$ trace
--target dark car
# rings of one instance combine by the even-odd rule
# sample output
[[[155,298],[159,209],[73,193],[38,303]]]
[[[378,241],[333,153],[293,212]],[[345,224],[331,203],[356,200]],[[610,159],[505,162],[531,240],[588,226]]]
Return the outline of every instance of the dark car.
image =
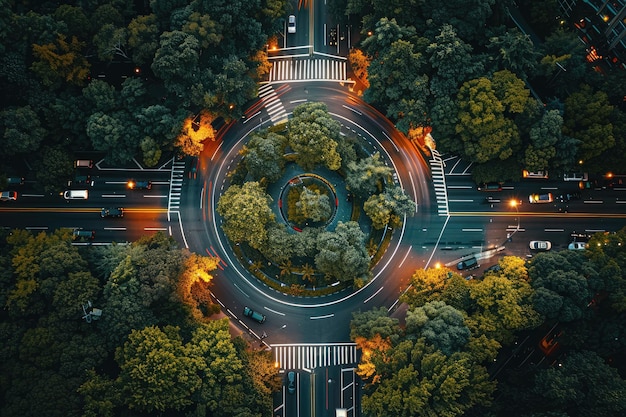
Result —
[[[289,394],[291,394],[295,393],[295,372],[292,371],[288,373],[288,390]]]
[[[457,269],[460,270],[470,270],[478,268],[480,266],[477,261],[478,260],[474,257],[466,260],[460,261],[462,262],[457,263]]]
[[[483,191],[488,192],[488,191],[495,192],[502,191],[502,187],[500,183],[496,182],[489,182],[487,183],[482,183],[477,186],[477,190],[479,191]]]
[[[101,217],[104,218],[122,218],[124,215],[124,209],[121,207],[111,207],[109,208],[102,208],[101,213]]]
[[[243,311],[243,315],[247,317],[251,318],[259,323],[264,323],[266,319],[266,316],[249,308],[249,307],[245,306]]]
[[[72,180],[68,181],[68,187],[75,186],[93,186],[94,184],[92,180],[91,181],[91,176],[87,174],[77,173]]]
[[[73,240],[93,240],[95,237],[95,231],[89,230],[75,229],[72,234]]]
[[[129,189],[140,190],[151,190],[152,186],[152,182],[147,180],[143,181],[140,181],[130,180],[127,182],[127,186]]]

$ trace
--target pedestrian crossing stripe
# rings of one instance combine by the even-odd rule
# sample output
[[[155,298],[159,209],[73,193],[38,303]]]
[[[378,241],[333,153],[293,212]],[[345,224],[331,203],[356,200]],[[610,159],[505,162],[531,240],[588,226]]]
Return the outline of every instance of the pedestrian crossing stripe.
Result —
[[[347,65],[344,60],[340,60],[324,58],[295,58],[291,57],[284,59],[277,59],[273,61],[272,67],[269,76],[269,83],[295,81],[327,81],[350,82],[347,78]]]
[[[170,184],[169,196],[168,201],[168,215],[173,212],[177,212],[180,207],[180,196],[182,188],[183,177],[185,168],[185,161],[177,161],[173,160],[171,173]]]
[[[447,195],[447,189],[445,181],[444,168],[444,164],[442,159],[437,151],[431,148],[432,156],[429,162],[431,169],[431,174],[434,187],[437,204],[437,211],[439,216],[449,216],[449,209]]]
[[[285,108],[280,99],[274,90],[273,86],[269,84],[265,84],[259,88],[259,92],[258,96],[260,97],[269,116],[271,120],[275,124],[287,118],[287,113]]]
[[[276,344],[270,345],[274,353],[275,361],[278,367],[283,370],[292,369],[313,369],[321,367],[325,367],[343,365],[355,366],[359,359],[356,344],[352,343],[339,343],[335,344]]]

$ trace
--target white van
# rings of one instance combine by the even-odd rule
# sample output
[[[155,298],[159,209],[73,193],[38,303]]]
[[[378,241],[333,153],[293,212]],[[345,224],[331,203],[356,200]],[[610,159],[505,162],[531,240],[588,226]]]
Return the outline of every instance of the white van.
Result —
[[[88,199],[88,190],[67,190],[63,193],[63,197],[67,200],[74,199]]]

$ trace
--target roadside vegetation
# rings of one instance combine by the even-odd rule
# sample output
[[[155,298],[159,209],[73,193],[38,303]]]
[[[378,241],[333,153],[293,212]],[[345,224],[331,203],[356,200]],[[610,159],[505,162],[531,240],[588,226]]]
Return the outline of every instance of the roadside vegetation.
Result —
[[[271,392],[282,386],[271,352],[252,350],[243,339],[231,336],[228,319],[216,315],[220,308],[212,303],[210,285],[219,259],[199,256],[177,248],[173,241],[160,233],[128,245],[94,246],[73,246],[70,232],[60,230],[51,234],[4,230],[0,242],[0,303],[3,308],[0,317],[0,331],[3,341],[0,351],[0,414],[4,416],[85,416],[160,415],[182,416],[187,415],[232,417],[271,416]]]
[[[240,117],[246,103],[257,95],[257,83],[269,69],[265,49],[268,37],[281,29],[288,8],[286,0],[230,1],[206,0],[163,0],[139,1],[103,0],[74,2],[40,1],[35,2],[3,1],[0,16],[0,94],[3,98],[0,110],[0,136],[4,145],[0,160],[0,174],[21,176],[37,180],[37,184],[47,191],[59,191],[70,176],[74,155],[86,151],[99,151],[112,164],[123,164],[135,159],[150,168],[175,152],[185,155],[198,155],[203,149],[202,141],[215,139],[215,132],[211,123],[220,116],[227,120]],[[22,172],[26,165],[33,171]]]
[[[391,409],[399,417],[436,415],[441,416],[554,416],[587,417],[592,415],[619,416],[626,414],[626,359],[623,354],[626,349],[626,269],[625,258],[626,228],[616,233],[594,235],[586,251],[566,251],[540,254],[528,261],[514,257],[503,257],[499,262],[500,269],[470,280],[444,268],[415,271],[409,287],[401,299],[408,307],[406,313],[390,315],[386,308],[354,313],[351,325],[351,337],[363,351],[358,373],[366,382],[362,404],[365,416],[388,416]]]
[[[609,172],[623,173],[623,160],[626,155],[626,118],[622,90],[614,86],[624,85],[624,71],[610,67],[601,59],[593,61],[573,28],[573,22],[562,20],[557,1],[517,0],[519,8],[541,39],[534,42],[517,28],[508,15],[507,8],[515,7],[510,0],[474,0],[402,2],[334,0],[337,19],[362,23],[362,42],[351,52],[350,59],[357,77],[366,83],[363,98],[386,114],[400,130],[423,146],[422,127],[432,128],[432,135],[440,152],[456,154],[474,163],[472,173],[475,182],[518,180],[523,169],[531,171],[548,170],[555,175],[573,171],[584,171],[596,176]]]

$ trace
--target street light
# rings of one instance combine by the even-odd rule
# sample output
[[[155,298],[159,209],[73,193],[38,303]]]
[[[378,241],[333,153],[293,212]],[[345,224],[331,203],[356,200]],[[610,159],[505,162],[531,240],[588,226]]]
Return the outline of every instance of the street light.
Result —
[[[512,235],[519,231],[520,227],[520,220],[519,211],[518,207],[520,203],[520,201],[516,200],[511,200],[510,202],[510,206],[514,208],[515,208],[517,216],[517,224],[516,228],[511,235],[507,233],[507,240],[511,242],[512,236]]]

